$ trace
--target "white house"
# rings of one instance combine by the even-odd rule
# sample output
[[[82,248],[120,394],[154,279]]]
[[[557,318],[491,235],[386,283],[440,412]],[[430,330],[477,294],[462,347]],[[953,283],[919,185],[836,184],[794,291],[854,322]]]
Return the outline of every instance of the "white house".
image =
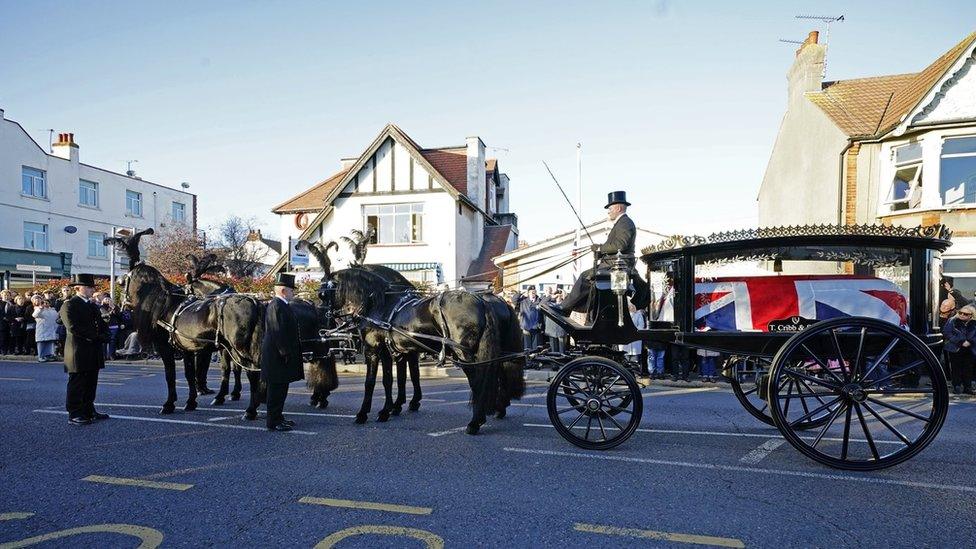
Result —
[[[396,126],[391,124],[385,127],[361,155],[341,160],[341,169],[320,183],[276,206],[272,211],[280,216],[282,245],[304,239],[315,241],[337,241],[354,230],[376,230],[366,255],[366,263],[387,265],[400,271],[409,279],[422,283],[484,288],[491,284],[498,272],[491,258],[515,247],[518,234],[516,216],[508,211],[510,190],[508,176],[500,172],[497,161],[485,157],[485,145],[479,137],[469,137],[463,146],[429,149],[423,148]],[[340,242],[340,247],[333,257],[333,268],[343,268],[352,260],[351,249]],[[272,271],[291,270],[288,254],[284,254]],[[319,268],[314,258],[309,258],[311,271]]]
[[[276,240],[265,237],[260,229],[249,231],[244,247],[243,257],[249,261],[253,261],[259,265],[254,275],[263,276],[277,263],[281,256],[282,250],[281,242]]]
[[[543,292],[548,288],[569,290],[581,271],[588,269],[593,266],[593,254],[587,249],[591,243],[585,232],[581,231],[581,240],[578,247],[583,249],[578,255],[578,265],[571,261],[576,232],[570,231],[551,236],[536,243],[523,246],[495,257],[494,262],[502,272],[504,287],[521,291],[534,287]],[[595,244],[603,244],[614,223],[604,219],[586,226],[586,230]],[[638,227],[635,248],[639,254],[644,247],[656,244],[668,237],[666,235]]]
[[[971,297],[976,289],[976,32],[969,34],[919,72],[824,82],[821,75],[827,46],[820,44],[817,32],[812,32],[798,50],[787,77],[788,104],[758,196],[760,226],[828,223],[839,224],[880,223],[903,226],[945,224],[954,231],[953,245],[943,256],[944,272],[956,277],[956,286]],[[896,42],[864,53],[871,56],[895,54],[898,46]]]
[[[60,133],[50,154],[29,136],[20,123],[4,118],[4,111],[0,109],[0,181],[4,182],[0,187],[0,268],[4,285],[30,285],[33,274],[39,280],[66,277],[73,273],[110,274],[109,251],[101,242],[117,228],[163,227],[172,223],[185,223],[196,229],[197,201],[193,194],[79,162],[79,148],[72,133]],[[126,266],[120,263],[119,272]]]

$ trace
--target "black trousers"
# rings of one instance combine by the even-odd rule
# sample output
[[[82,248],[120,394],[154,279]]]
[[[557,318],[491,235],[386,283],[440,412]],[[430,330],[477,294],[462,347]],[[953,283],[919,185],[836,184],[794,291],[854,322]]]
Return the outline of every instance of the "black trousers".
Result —
[[[962,386],[962,389],[968,391],[973,380],[974,357],[970,349],[964,348],[958,352],[952,353],[947,353],[949,359],[951,380],[953,387]]]
[[[565,311],[586,312],[586,303],[589,296],[592,284],[591,279],[593,275],[593,269],[591,268],[583,272],[575,282],[571,290],[560,304],[560,307]],[[631,272],[631,281],[634,287],[634,294],[631,298],[631,302],[639,309],[647,307],[649,300],[649,286],[633,269]]]
[[[69,373],[68,378],[66,396],[66,409],[70,418],[83,417],[89,417],[93,416],[95,412],[94,403],[96,395],[99,370],[89,371],[90,372]]]
[[[285,402],[288,392],[289,385],[286,383],[267,383],[267,399],[266,403],[267,409],[267,426],[272,426],[283,420],[283,411]]]

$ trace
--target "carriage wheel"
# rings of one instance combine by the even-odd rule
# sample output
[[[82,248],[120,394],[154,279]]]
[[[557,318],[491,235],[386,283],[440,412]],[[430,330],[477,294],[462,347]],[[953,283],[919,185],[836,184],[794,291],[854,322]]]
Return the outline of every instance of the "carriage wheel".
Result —
[[[945,376],[939,363],[931,351],[918,337],[892,324],[875,319],[852,317],[821,322],[790,338],[774,357],[768,388],[771,416],[786,440],[803,454],[825,465],[846,470],[877,470],[901,463],[923,450],[936,436],[947,416],[948,394]],[[807,435],[799,436],[796,426],[824,411],[830,412],[827,422]],[[786,386],[790,380],[804,388],[805,394],[787,391]]]
[[[547,408],[551,422],[561,436],[575,445],[587,449],[606,450],[623,443],[636,431],[642,417],[643,403],[639,385],[631,372],[620,364],[602,357],[588,356],[572,360],[561,369],[550,385],[547,396]]]
[[[733,393],[746,410],[754,417],[769,425],[774,425],[769,409],[769,404],[765,397],[768,393],[766,389],[769,381],[769,360],[757,357],[739,358],[726,370]],[[829,420],[831,411],[827,409],[796,425],[793,429],[800,430],[805,430],[821,426]],[[784,386],[788,393],[801,395],[809,391],[797,380],[787,379]]]

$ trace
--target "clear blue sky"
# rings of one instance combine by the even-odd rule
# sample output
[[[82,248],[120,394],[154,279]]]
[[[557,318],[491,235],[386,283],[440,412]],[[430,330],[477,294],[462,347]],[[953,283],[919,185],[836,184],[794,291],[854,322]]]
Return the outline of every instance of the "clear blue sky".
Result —
[[[796,47],[776,42],[778,38],[800,39],[821,24],[793,19],[796,14],[845,15],[847,20],[833,26],[828,57],[828,80],[918,71],[976,28],[976,1],[797,2],[655,1],[631,2],[56,2],[0,0],[0,106],[44,144],[48,128],[75,132],[84,162],[122,171],[125,159],[138,159],[137,172],[147,179],[175,186],[187,180],[201,200],[201,226],[211,225],[229,212],[256,216],[277,235],[277,223],[269,208],[336,171],[339,158],[360,153],[388,121],[396,123],[425,147],[461,144],[466,136],[479,134],[490,148],[512,179],[512,195],[523,238],[532,241],[575,224],[540,162],[547,160],[570,193],[575,181],[575,143],[584,143],[585,219],[600,216],[607,191],[628,190],[638,224],[651,230],[702,232],[756,224],[755,198],[786,101],[785,75]]]

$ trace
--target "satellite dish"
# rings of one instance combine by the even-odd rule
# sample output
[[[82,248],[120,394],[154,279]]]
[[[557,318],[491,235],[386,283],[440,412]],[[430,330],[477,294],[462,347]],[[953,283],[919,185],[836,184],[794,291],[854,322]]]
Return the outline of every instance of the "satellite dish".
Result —
[[[77,228],[74,226],[69,225],[64,228],[65,233],[73,234],[77,232]]]

